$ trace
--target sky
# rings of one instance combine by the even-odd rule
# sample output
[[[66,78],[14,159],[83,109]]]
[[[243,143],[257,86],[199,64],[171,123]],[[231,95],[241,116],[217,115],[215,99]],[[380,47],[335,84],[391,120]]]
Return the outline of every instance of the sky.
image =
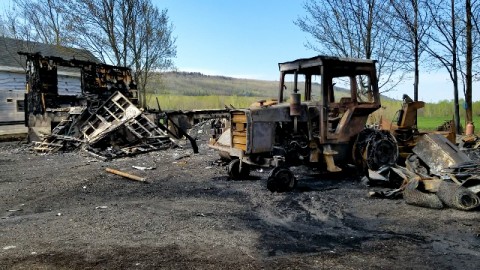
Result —
[[[308,33],[303,32],[293,23],[297,18],[306,15],[303,5],[304,0],[152,0],[159,9],[168,9],[168,14],[174,28],[172,33],[176,36],[177,56],[174,61],[178,71],[200,72],[207,75],[220,75],[232,77],[266,80],[279,80],[278,63],[317,55],[318,53],[305,47],[305,43],[311,39]],[[453,87],[448,75],[443,69],[436,72],[429,72],[421,71],[420,82],[419,99],[428,102],[435,102],[453,99]],[[413,98],[413,79],[406,78],[395,90],[384,94],[393,98],[400,99],[405,92]],[[475,89],[479,87],[477,82],[474,86],[473,97],[474,101],[480,100],[480,96]],[[463,98],[463,93],[460,89],[459,98]]]

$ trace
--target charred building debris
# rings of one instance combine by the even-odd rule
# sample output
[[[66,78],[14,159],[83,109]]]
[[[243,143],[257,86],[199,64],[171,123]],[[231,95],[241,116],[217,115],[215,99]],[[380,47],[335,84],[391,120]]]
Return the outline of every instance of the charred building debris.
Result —
[[[63,149],[74,149],[80,147],[96,156],[109,159],[132,155],[177,146],[175,140],[168,136],[167,132],[159,127],[127,98],[119,92],[117,92],[96,110],[91,112],[86,108],[82,108],[78,114],[70,113],[68,118],[61,122],[53,129],[52,133],[39,142],[34,142],[34,150],[46,153]]]
[[[29,130],[28,138],[34,145],[33,149],[38,152],[49,153],[61,150],[71,150],[81,148],[100,158],[107,159],[115,158],[179,146],[178,139],[184,136],[190,140],[194,153],[198,152],[195,139],[189,136],[184,129],[197,121],[219,117],[225,114],[225,110],[210,111],[180,112],[169,113],[165,111],[146,112],[138,108],[138,93],[135,82],[132,77],[130,69],[98,63],[73,59],[67,60],[57,57],[42,56],[38,53],[28,53],[18,52],[27,57],[27,91],[25,101],[25,122]],[[71,94],[59,93],[57,85],[57,70],[66,68],[80,71],[82,93]]]
[[[365,182],[373,186],[383,185],[393,187],[393,190],[383,191],[374,191],[369,194],[373,197],[396,198],[403,197],[408,204],[438,209],[446,207],[452,207],[461,210],[470,210],[477,209],[480,205],[480,160],[471,159],[461,150],[442,135],[438,134],[425,134],[419,140],[416,146],[412,149],[412,153],[405,159],[404,164],[397,164],[377,174],[370,174],[364,177]]]
[[[68,60],[59,57],[43,56],[38,53],[30,53],[20,52],[18,53],[25,56],[27,65],[26,76],[25,119],[26,125],[29,129],[28,136],[30,141],[39,140],[42,135],[49,135],[54,128],[56,124],[60,123],[70,117],[70,111],[76,107],[88,109],[89,112],[93,112],[117,91],[126,97],[135,105],[138,103],[138,93],[129,68],[113,66],[95,62],[78,60],[74,59]],[[68,70],[72,72],[80,72],[81,88],[81,93],[71,93],[59,92],[58,85],[58,76],[57,72],[59,69]]]
[[[98,63],[73,59],[67,60],[57,57],[42,56],[38,53],[34,54],[19,52],[27,58],[27,84],[25,120],[29,130],[29,140],[34,142],[34,150],[47,153],[62,149],[82,147],[103,157],[112,158],[162,148],[173,143],[168,136],[147,118],[142,113],[136,106],[138,99],[138,93],[130,69]],[[81,93],[74,95],[63,94],[58,92],[57,70],[61,68],[80,70],[81,84]]]

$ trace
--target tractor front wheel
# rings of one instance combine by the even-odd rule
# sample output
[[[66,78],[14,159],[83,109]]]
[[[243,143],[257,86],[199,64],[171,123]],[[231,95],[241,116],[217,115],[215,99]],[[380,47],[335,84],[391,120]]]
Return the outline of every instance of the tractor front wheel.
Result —
[[[229,174],[230,179],[236,180],[248,178],[250,171],[249,165],[245,163],[242,163],[240,169],[240,163],[241,163],[239,159],[233,159],[229,164],[227,168],[228,176]]]
[[[272,192],[285,192],[290,191],[294,189],[298,181],[297,180],[291,171],[287,168],[279,167],[275,167],[270,173],[268,178],[267,181],[267,188]]]

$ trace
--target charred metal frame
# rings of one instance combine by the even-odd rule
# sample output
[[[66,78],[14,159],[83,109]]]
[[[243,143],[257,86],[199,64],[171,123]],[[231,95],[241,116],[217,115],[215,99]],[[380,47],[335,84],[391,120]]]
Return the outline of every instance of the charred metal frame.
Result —
[[[314,58],[300,59],[291,62],[279,63],[280,77],[279,93],[278,100],[280,103],[284,101],[285,77],[288,74],[295,74],[294,89],[297,89],[298,75],[305,75],[304,101],[308,102],[312,100],[312,76],[316,75],[321,77],[321,94],[322,100],[321,106],[315,105],[319,107],[320,115],[320,120],[323,127],[328,126],[329,119],[328,114],[336,110],[342,114],[349,112],[351,116],[343,122],[340,122],[342,131],[338,127],[334,133],[329,133],[327,128],[322,129],[319,137],[320,143],[332,143],[350,140],[352,135],[356,134],[363,129],[368,115],[380,107],[380,97],[376,75],[375,60],[369,60],[346,58],[323,56],[312,57]],[[363,102],[358,99],[356,84],[352,83],[352,89],[349,89],[351,94],[350,99],[345,99],[335,103],[334,92],[334,87],[331,80],[336,77],[349,77],[352,81],[356,75],[364,75],[368,77],[371,88],[371,102]]]

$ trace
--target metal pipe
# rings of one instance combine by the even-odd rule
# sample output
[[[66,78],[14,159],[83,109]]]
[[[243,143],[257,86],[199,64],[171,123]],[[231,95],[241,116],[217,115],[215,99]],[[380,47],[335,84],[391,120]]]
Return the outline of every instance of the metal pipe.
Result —
[[[294,74],[294,93],[297,93],[298,91],[298,71],[295,71]]]
[[[284,86],[285,74],[286,73],[282,72],[280,74],[280,81],[278,98],[278,102],[281,103],[283,102],[283,93],[285,85]]]

